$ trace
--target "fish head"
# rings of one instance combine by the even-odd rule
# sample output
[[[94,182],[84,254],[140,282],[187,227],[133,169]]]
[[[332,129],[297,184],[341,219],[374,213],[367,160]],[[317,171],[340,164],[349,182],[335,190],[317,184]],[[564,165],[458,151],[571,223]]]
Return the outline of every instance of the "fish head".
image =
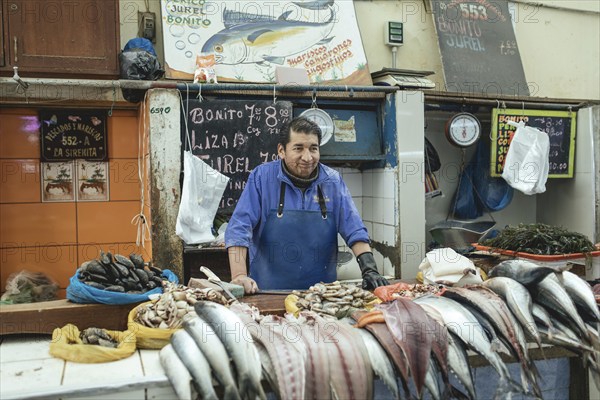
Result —
[[[210,38],[203,46],[202,51],[204,53],[214,53],[216,62],[218,64],[234,65],[237,64],[242,63],[246,60],[248,51],[246,44],[241,38],[230,35],[226,33],[217,33]]]

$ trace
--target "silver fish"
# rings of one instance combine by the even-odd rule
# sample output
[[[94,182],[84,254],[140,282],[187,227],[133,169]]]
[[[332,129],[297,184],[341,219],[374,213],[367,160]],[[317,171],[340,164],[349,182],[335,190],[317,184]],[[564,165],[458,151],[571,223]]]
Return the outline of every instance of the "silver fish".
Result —
[[[447,355],[449,368],[453,371],[455,375],[467,390],[471,399],[477,399],[476,395],[472,370],[469,364],[467,353],[462,341],[457,338],[454,334],[443,329],[444,321],[439,311],[427,304],[420,304],[420,305],[428,315],[438,323],[440,327],[439,335],[444,335],[444,336],[448,343]]]
[[[290,331],[284,330],[283,325],[289,324],[286,320],[276,317],[265,317],[259,324],[253,319],[254,311],[250,306],[242,303],[232,304],[230,309],[237,314],[249,330],[256,343],[261,343],[264,347],[270,357],[271,365],[275,374],[277,387],[275,388],[279,394],[280,398],[305,398],[305,387],[306,375],[304,355],[305,350],[299,350],[296,343],[288,339]]]
[[[527,289],[521,284],[513,279],[505,277],[495,277],[484,281],[483,285],[502,297],[519,322],[526,333],[535,340],[539,347],[541,347],[541,343],[538,331],[532,313],[532,300],[531,295]]]
[[[240,396],[234,379],[228,354],[223,344],[214,331],[211,326],[199,317],[187,319],[183,323],[183,328],[193,339],[204,355],[211,367],[216,379],[223,389],[223,398],[227,400],[240,400]]]
[[[179,400],[192,400],[192,395],[191,384],[192,378],[185,365],[179,358],[171,344],[168,344],[162,348],[159,353],[159,360]]]
[[[209,400],[217,400],[218,398],[215,392],[212,381],[211,368],[205,357],[191,336],[184,330],[177,330],[171,337],[171,344],[180,359],[184,364],[193,378],[194,385],[199,394],[204,399]]]
[[[393,366],[389,359],[389,358],[379,343],[373,336],[373,335],[364,329],[357,329],[357,330],[367,349],[369,358],[371,362],[372,367],[375,374],[380,377],[386,386],[391,392],[396,400],[400,398],[400,396]]]
[[[328,361],[330,365],[331,380],[330,384],[333,399],[361,399],[372,398],[373,384],[373,372],[366,349],[355,328],[345,323],[341,323],[336,320],[326,320],[314,312],[315,322],[319,330],[320,339],[325,341],[327,347]]]
[[[264,400],[266,396],[260,382],[261,376],[261,361],[257,350],[243,323],[237,315],[221,304],[207,301],[198,301],[194,306],[196,313],[213,328],[217,336],[224,345],[236,368],[239,392],[242,398],[251,399],[259,398]]]
[[[548,276],[530,289],[535,297],[537,302],[557,312],[577,327],[581,335],[587,339],[589,336],[587,330],[583,321],[579,314],[573,301],[562,285],[553,277]]]
[[[537,382],[536,370],[534,365],[529,358],[527,344],[524,332],[502,298],[490,289],[483,286],[475,286],[467,288],[448,288],[443,295],[461,302],[466,302],[472,307],[480,311],[492,324],[494,328],[503,339],[509,344],[509,348],[516,357],[521,362],[521,377],[522,387],[525,392],[528,390],[528,384],[531,383],[536,396],[541,398],[541,391]]]
[[[576,305],[583,311],[583,317],[589,317],[596,324],[600,323],[600,313],[591,286],[584,280],[575,274],[569,271],[565,271],[560,274],[549,275],[554,279],[560,282]]]
[[[413,300],[416,304],[427,304],[436,309],[441,315],[448,330],[456,334],[463,342],[486,358],[492,367],[497,371],[501,378],[502,385],[506,385],[510,380],[510,375],[506,366],[498,354],[492,350],[490,342],[483,333],[481,327],[472,313],[460,304],[455,301],[442,297],[426,295]]]
[[[429,360],[429,366],[425,378],[424,385],[431,395],[432,400],[437,400],[441,399],[441,393],[439,383],[437,377],[439,373],[438,368],[432,356]]]
[[[255,63],[261,64],[268,62],[282,65],[285,61],[286,57],[303,52],[315,45],[327,43],[333,39],[330,35],[336,21],[334,8],[330,7],[330,18],[325,22],[313,22],[295,21],[287,19],[292,11],[288,11],[275,20],[236,24],[230,21],[226,24],[226,28],[216,33],[207,40],[202,48],[202,52],[214,53],[217,64],[231,65]]]
[[[500,263],[490,270],[489,277],[507,277],[515,280],[525,286],[533,285],[541,281],[549,274],[556,272],[560,272],[571,268],[571,266],[567,264],[560,266],[541,266],[538,264],[525,260],[508,260]]]
[[[271,358],[266,349],[260,342],[256,342],[255,345],[257,349],[261,361],[262,369],[262,376],[268,383],[271,388],[274,392],[277,398],[281,398],[278,387],[277,381],[277,377],[272,363]]]
[[[536,303],[533,303],[532,309],[532,313],[535,320],[543,325],[543,326],[548,328],[552,328],[554,327],[551,321],[550,315],[548,313],[545,308],[540,305]],[[540,324],[535,325],[540,326]]]

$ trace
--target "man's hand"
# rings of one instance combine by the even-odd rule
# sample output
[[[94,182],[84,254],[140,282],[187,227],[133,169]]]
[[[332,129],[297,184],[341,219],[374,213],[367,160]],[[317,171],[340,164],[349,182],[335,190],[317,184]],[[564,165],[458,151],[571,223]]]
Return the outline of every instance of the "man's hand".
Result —
[[[362,284],[362,288],[366,290],[372,290],[380,286],[384,286],[390,283],[382,276],[378,272],[376,263],[374,258],[372,252],[366,252],[359,255],[357,259],[362,275],[363,280]]]
[[[237,275],[230,283],[235,284],[243,287],[244,289],[245,294],[252,294],[257,292],[258,291],[258,287],[255,281],[251,278],[244,274]]]

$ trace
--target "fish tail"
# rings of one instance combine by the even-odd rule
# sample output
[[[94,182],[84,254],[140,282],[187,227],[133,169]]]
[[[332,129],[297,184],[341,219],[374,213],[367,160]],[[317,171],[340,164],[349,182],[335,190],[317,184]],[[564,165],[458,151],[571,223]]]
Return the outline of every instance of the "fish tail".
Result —
[[[494,338],[491,342],[491,347],[492,351],[497,352],[502,349],[502,345],[499,339],[498,338]]]
[[[223,396],[223,399],[228,400],[241,400],[241,398],[237,389],[234,385],[230,385],[224,388]]]

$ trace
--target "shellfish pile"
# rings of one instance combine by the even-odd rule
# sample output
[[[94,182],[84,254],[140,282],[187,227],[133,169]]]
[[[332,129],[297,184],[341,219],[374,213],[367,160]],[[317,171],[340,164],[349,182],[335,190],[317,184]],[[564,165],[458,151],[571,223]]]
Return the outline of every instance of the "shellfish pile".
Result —
[[[90,327],[80,332],[80,338],[84,344],[99,345],[104,347],[115,348],[118,346],[118,342],[111,337],[105,329],[93,327]]]
[[[205,289],[191,288],[169,282],[165,282],[163,294],[158,299],[151,302],[140,305],[137,309],[137,314],[134,320],[144,326],[152,328],[169,329],[173,329],[180,328],[186,315],[190,313],[194,313],[194,305],[200,300],[206,300],[222,304],[227,304],[227,300],[221,293],[209,288]]]
[[[142,256],[137,254],[132,254],[128,257],[118,254],[113,255],[109,252],[105,253],[101,252],[99,258],[82,263],[78,270],[77,276],[79,280],[88,285],[98,289],[116,292],[142,293],[162,285],[161,270],[145,263]]]
[[[364,308],[371,302],[378,299],[371,292],[364,290],[356,284],[346,283],[342,283],[336,281],[331,283],[320,283],[316,284],[305,291],[293,291],[292,294],[298,297],[296,304],[297,308],[301,311],[306,310],[311,310],[322,316],[341,318],[347,315],[353,309],[360,309]]]

